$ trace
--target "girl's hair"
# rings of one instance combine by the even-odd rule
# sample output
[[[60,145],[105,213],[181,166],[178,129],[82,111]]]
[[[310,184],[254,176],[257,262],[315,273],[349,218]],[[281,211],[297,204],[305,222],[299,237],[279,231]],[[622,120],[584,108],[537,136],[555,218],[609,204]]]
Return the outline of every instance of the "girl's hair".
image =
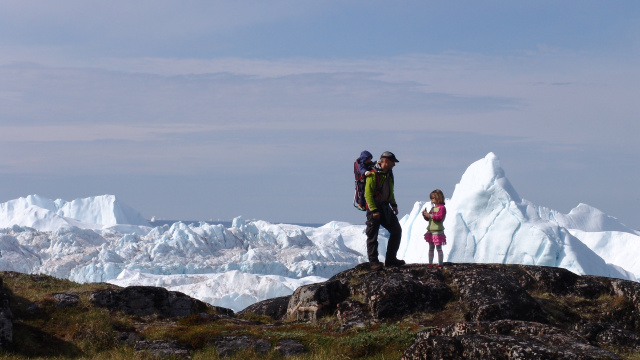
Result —
[[[433,203],[440,205],[444,205],[445,203],[444,195],[442,191],[440,189],[436,189],[430,193],[430,199],[432,199],[436,201]]]

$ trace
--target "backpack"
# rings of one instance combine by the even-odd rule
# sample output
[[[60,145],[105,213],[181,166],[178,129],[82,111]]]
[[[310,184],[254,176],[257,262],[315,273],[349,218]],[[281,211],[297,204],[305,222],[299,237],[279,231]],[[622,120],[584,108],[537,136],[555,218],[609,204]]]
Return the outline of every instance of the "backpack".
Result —
[[[359,169],[358,163],[357,159],[354,163],[355,189],[353,204],[356,209],[363,211],[367,211],[367,206],[364,192],[365,192],[366,177],[360,174]],[[380,192],[385,183],[379,181],[379,176],[377,172],[376,167],[370,170],[376,177],[376,197]],[[393,171],[389,172],[385,181],[388,180],[393,181]]]
[[[353,204],[355,208],[362,211],[366,211],[366,201],[364,195],[364,189],[366,181],[366,177],[360,174],[358,163],[358,159],[354,163],[355,188]]]

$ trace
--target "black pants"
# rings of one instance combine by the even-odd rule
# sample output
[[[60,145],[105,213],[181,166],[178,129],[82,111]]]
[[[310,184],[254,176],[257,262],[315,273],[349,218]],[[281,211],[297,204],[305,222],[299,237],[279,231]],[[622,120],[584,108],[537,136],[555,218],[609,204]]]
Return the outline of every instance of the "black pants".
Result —
[[[371,212],[367,210],[366,215],[367,220],[365,232],[367,236],[367,253],[369,261],[372,262],[378,261],[378,237],[379,227],[382,226],[389,231],[390,235],[387,247],[386,259],[389,260],[396,259],[398,249],[399,249],[402,233],[402,229],[397,217],[392,211],[388,204],[379,208],[380,212],[380,216],[378,219],[374,219]]]

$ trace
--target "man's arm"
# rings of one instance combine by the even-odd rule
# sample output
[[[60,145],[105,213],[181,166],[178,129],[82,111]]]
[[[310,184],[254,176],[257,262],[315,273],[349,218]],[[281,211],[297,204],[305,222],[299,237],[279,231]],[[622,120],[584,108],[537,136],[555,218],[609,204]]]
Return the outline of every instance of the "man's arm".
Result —
[[[389,180],[390,195],[389,200],[390,203],[395,215],[398,215],[397,204],[395,199],[394,190],[394,181],[392,176]]]
[[[375,202],[376,176],[369,176],[366,178],[365,189],[365,199],[367,203],[368,207],[371,212],[378,212]]]

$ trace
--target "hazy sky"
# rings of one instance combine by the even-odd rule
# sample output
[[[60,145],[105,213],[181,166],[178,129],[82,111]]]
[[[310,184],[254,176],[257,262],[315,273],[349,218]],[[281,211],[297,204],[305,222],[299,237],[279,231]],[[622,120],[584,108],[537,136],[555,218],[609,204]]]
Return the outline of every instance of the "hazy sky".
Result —
[[[68,200],[111,193],[149,218],[202,220],[229,219],[239,215],[270,221],[323,223],[333,220],[364,223],[364,214],[353,208],[352,162],[365,148],[377,156],[388,149],[401,160],[395,170],[397,200],[402,214],[409,213],[415,201],[426,200],[430,191],[440,187],[448,198],[469,164],[494,151],[520,197],[565,213],[580,203],[590,204],[640,230],[640,0],[470,1],[184,1],[22,1],[0,0],[0,203],[31,194]]]

